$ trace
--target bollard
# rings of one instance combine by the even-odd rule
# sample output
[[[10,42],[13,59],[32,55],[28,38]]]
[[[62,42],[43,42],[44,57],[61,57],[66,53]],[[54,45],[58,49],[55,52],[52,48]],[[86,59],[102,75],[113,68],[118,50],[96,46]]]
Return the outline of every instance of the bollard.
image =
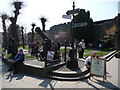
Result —
[[[64,62],[66,62],[66,52],[67,42],[65,40],[65,49],[64,53],[65,51],[64,55],[65,53],[64,58]]]

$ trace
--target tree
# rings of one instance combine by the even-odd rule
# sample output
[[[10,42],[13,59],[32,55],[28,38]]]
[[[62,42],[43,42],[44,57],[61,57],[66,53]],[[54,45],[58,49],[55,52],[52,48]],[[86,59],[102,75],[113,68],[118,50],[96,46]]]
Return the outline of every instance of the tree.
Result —
[[[10,24],[9,37],[9,48],[11,55],[12,53],[12,58],[14,58],[18,51],[19,40],[18,37],[18,32],[19,26],[16,24],[18,15],[19,15],[19,9],[20,11],[22,4],[23,6],[23,2],[15,1],[14,3],[13,1],[14,8],[15,6],[14,17],[10,17],[11,25]]]
[[[6,25],[5,21],[8,17],[7,14],[2,14],[1,16],[2,20],[3,28],[4,33],[2,34],[4,35],[3,38],[3,45],[6,50],[8,47],[8,42],[7,44],[8,39],[7,36]]]
[[[116,49],[119,50],[120,50],[120,23],[119,25],[120,21],[120,13],[118,14],[117,23],[117,27],[118,27],[116,31]]]
[[[42,25],[42,31],[45,32],[46,32],[45,27],[45,22],[48,20],[44,17],[42,17],[40,18]]]
[[[24,30],[23,32],[24,27],[21,27],[22,39],[22,45],[24,49],[25,47],[24,36]]]
[[[76,24],[79,23],[81,23],[86,22],[87,24],[87,26],[75,27],[73,27],[73,31],[71,32],[73,32],[73,36],[77,41],[81,41],[82,39],[86,39],[85,40],[87,43],[95,41],[94,40],[94,36],[93,25],[93,21],[90,17],[90,13],[88,10],[86,13],[85,9],[80,9],[80,10],[76,16],[74,16],[74,21],[71,22]]]
[[[34,42],[34,29],[36,25],[37,24],[33,23],[31,24],[32,28],[31,30],[32,32],[32,42]]]
[[[108,36],[112,36],[113,37],[116,33],[117,28],[114,24],[112,27],[107,29],[106,32],[107,37]]]

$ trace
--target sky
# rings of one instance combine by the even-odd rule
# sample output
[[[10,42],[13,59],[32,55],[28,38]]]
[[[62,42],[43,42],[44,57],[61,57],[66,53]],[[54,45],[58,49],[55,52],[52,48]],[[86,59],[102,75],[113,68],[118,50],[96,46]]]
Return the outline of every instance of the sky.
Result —
[[[109,19],[115,18],[118,14],[118,4],[119,0],[16,0],[16,1],[20,1],[24,2],[23,8],[20,11],[20,15],[18,17],[17,24],[18,24],[25,27],[26,32],[31,32],[31,24],[34,23],[39,27],[42,28],[41,24],[40,17],[45,16],[43,17],[47,18],[46,26],[46,30],[49,30],[52,26],[71,21],[71,19],[68,19],[62,18],[62,15],[66,15],[66,13],[68,10],[72,10],[73,2],[74,1],[75,3],[75,9],[79,8],[81,9],[85,9],[85,11],[90,11],[90,17],[94,20],[92,21],[97,21]],[[11,5],[14,0],[0,0],[0,15],[4,13],[5,13],[10,16],[14,16],[13,12],[14,10],[14,9],[13,5]],[[2,29],[1,17],[0,19],[0,32],[4,31]],[[11,22],[8,20],[6,20],[7,28]]]

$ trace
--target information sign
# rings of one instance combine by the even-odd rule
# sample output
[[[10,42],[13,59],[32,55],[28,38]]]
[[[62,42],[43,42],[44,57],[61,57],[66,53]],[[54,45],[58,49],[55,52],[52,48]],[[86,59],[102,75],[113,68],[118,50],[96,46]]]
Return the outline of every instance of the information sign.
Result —
[[[62,17],[66,19],[71,19],[71,16],[69,15],[63,15]]]
[[[69,10],[65,13],[68,15],[69,15],[78,13],[80,9],[78,8],[79,9]]]
[[[87,26],[87,22],[82,22],[80,23],[74,23],[73,22],[72,27],[80,27]]]
[[[106,67],[105,68],[106,64],[105,66],[105,61],[106,60],[96,58],[92,59],[91,66],[91,73],[92,75],[103,76],[105,75],[105,71]]]

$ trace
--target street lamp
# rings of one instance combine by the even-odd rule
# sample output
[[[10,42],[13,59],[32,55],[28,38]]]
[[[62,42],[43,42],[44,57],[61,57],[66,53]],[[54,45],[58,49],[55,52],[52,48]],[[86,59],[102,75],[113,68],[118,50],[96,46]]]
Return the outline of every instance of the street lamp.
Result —
[[[72,48],[75,49],[75,52],[77,50],[77,47],[76,47],[76,49],[74,48],[74,33],[73,33],[73,29],[74,29],[73,24],[74,24],[74,14],[75,14],[79,12],[79,9],[75,9],[75,0],[72,0],[73,1],[73,6],[72,7],[74,8],[72,10],[69,10],[66,12],[67,15],[66,16],[62,16],[66,18],[68,18],[69,15],[73,16],[73,18],[71,19],[71,25],[70,26],[71,26],[70,33],[71,34]],[[78,46],[76,45],[76,46]],[[77,53],[77,52],[76,52]],[[77,56],[77,55],[76,55]]]
[[[72,5],[74,11],[75,9],[75,0],[71,0],[73,1],[73,7]],[[73,15],[73,21],[74,19],[74,13]]]

